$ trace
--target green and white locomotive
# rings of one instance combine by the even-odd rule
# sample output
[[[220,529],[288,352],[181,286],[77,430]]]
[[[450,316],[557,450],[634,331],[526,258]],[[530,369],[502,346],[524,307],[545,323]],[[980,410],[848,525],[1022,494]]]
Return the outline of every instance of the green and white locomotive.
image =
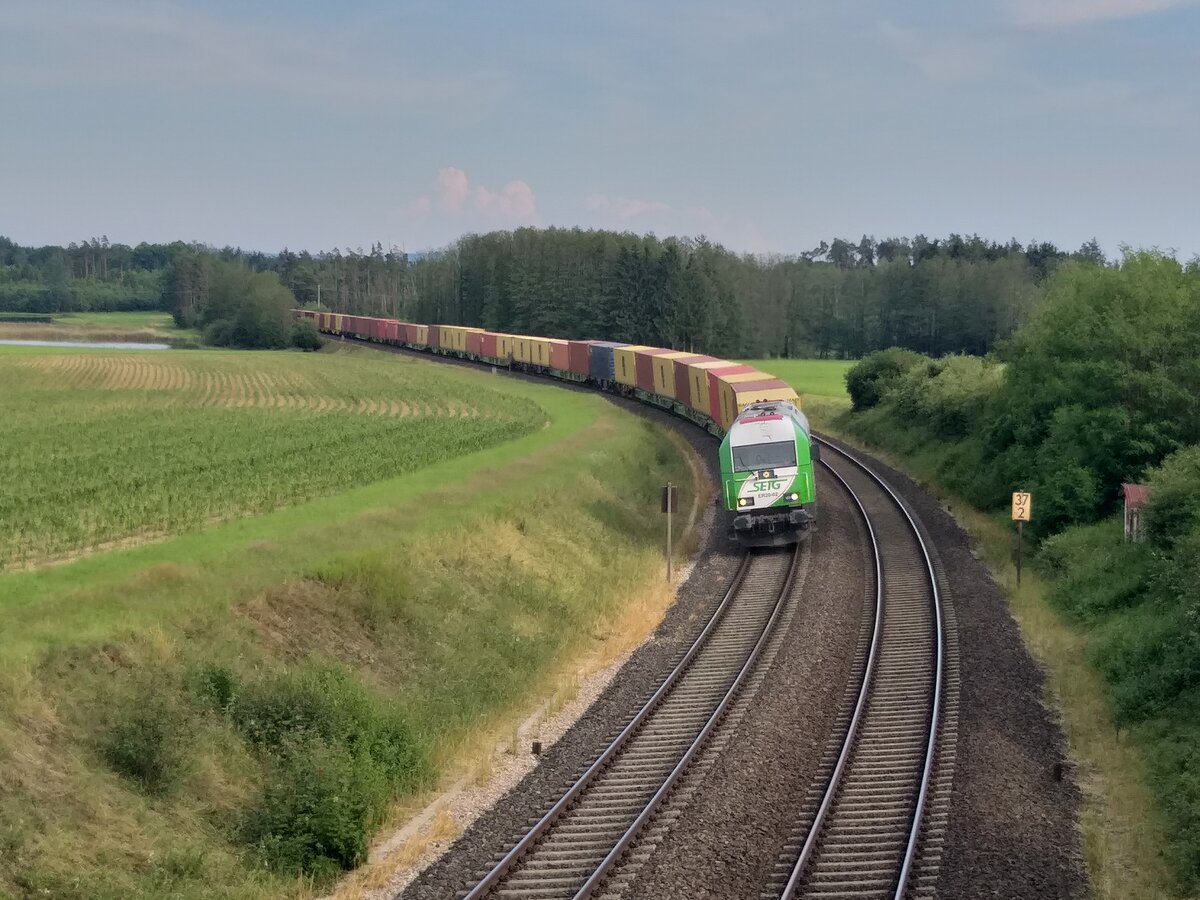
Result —
[[[764,402],[750,405],[739,414],[723,439],[720,450],[721,481],[725,508],[735,513],[731,535],[743,545],[751,547],[778,546],[796,543],[816,520],[816,498],[814,464],[820,458],[807,418],[790,402]]]

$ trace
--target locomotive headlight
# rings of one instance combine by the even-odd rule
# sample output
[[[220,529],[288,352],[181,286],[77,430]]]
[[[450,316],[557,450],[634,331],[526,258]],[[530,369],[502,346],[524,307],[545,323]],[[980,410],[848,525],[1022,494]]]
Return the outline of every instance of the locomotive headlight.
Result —
[[[751,506],[753,504],[753,500],[750,498],[738,498],[738,506],[741,507]]]
[[[771,470],[763,470],[761,477],[764,479],[769,479],[773,477]]]
[[[795,492],[793,492],[788,495],[787,499],[790,501],[798,501],[798,494]]]

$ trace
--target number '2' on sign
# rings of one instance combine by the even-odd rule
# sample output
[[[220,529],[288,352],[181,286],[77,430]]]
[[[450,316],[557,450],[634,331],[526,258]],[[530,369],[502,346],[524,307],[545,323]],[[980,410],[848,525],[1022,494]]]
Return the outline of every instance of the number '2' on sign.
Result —
[[[1027,492],[1014,492],[1012,495],[1012,510],[1011,517],[1013,521],[1024,522],[1031,521],[1032,499],[1031,493]]]

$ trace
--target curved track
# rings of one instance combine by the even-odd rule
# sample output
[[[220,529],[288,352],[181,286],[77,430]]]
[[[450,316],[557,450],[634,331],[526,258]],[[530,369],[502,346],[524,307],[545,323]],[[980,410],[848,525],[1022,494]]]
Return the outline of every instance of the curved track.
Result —
[[[584,898],[595,892],[707,742],[753,669],[790,594],[801,551],[747,553],[730,588],[689,651],[632,721],[566,793],[464,897],[471,900],[487,897]]]
[[[915,887],[912,875],[935,759],[943,682],[944,636],[942,607],[931,557],[915,521],[890,487],[854,457],[823,441],[824,465],[845,488],[864,519],[875,569],[874,616],[860,641],[856,669],[862,675],[856,690],[848,691],[836,742],[827,750],[822,778],[813,790],[765,897],[903,898]]]

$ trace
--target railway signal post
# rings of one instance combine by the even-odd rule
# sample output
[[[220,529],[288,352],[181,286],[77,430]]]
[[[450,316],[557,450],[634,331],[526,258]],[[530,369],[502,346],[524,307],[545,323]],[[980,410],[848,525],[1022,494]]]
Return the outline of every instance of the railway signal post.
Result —
[[[1031,520],[1032,498],[1031,493],[1018,491],[1012,493],[1012,508],[1011,517],[1017,524],[1017,553],[1016,560],[1017,586],[1020,586],[1021,578],[1023,547],[1023,524]]]
[[[666,548],[667,580],[669,584],[672,577],[672,521],[674,513],[677,512],[677,501],[678,495],[677,486],[669,483],[662,489],[662,512],[666,514]]]

